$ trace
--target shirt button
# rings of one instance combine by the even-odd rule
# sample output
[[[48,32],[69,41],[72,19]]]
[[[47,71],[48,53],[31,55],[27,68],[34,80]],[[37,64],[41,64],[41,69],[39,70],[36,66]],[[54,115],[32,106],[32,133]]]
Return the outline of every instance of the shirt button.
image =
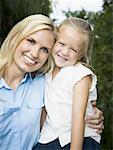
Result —
[[[15,117],[16,113],[16,112],[14,112],[13,114]]]

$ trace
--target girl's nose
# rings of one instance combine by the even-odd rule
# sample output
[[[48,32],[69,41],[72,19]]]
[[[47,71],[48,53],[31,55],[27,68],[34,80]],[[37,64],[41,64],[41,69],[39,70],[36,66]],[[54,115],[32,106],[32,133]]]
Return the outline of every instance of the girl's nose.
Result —
[[[69,49],[65,47],[65,48],[62,49],[62,54],[66,56],[69,54]]]

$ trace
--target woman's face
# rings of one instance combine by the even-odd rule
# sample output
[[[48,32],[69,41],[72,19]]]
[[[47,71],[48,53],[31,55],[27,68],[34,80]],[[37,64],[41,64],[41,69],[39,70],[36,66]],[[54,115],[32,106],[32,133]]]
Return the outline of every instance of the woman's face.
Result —
[[[23,73],[29,72],[33,72],[39,69],[44,65],[47,60],[50,53],[53,47],[55,41],[54,36],[52,31],[48,30],[40,30],[30,35],[20,42],[16,49],[14,56],[13,68],[15,68]]]

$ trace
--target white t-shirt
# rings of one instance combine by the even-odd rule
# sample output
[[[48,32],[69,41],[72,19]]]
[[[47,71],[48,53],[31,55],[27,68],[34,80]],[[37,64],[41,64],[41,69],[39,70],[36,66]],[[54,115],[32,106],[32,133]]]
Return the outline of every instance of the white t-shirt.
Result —
[[[72,66],[62,68],[59,73],[58,73],[54,79],[52,79],[52,74],[50,73],[46,74],[45,93],[45,106],[47,111],[47,115],[46,120],[44,124],[42,129],[41,134],[39,141],[41,143],[48,143],[56,139],[57,137],[59,140],[60,144],[62,147],[71,142],[71,117],[72,109],[73,93],[73,89],[74,85],[78,82],[84,77],[88,75],[91,75],[92,77],[92,84],[89,93],[89,97],[87,106],[86,115],[92,115],[93,113],[93,108],[91,102],[92,100],[96,100],[97,98],[97,93],[96,88],[97,78],[95,74],[88,68],[79,63],[78,65]],[[84,137],[91,137],[98,142],[100,142],[100,135],[95,132],[95,130],[90,128],[89,128],[86,124],[85,129]]]

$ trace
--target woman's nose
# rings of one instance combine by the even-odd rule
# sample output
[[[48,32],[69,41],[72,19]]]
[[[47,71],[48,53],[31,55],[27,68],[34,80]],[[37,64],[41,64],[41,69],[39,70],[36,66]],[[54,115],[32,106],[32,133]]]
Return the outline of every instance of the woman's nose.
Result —
[[[31,50],[31,54],[33,58],[37,58],[39,55],[40,48],[39,47],[35,47]]]

